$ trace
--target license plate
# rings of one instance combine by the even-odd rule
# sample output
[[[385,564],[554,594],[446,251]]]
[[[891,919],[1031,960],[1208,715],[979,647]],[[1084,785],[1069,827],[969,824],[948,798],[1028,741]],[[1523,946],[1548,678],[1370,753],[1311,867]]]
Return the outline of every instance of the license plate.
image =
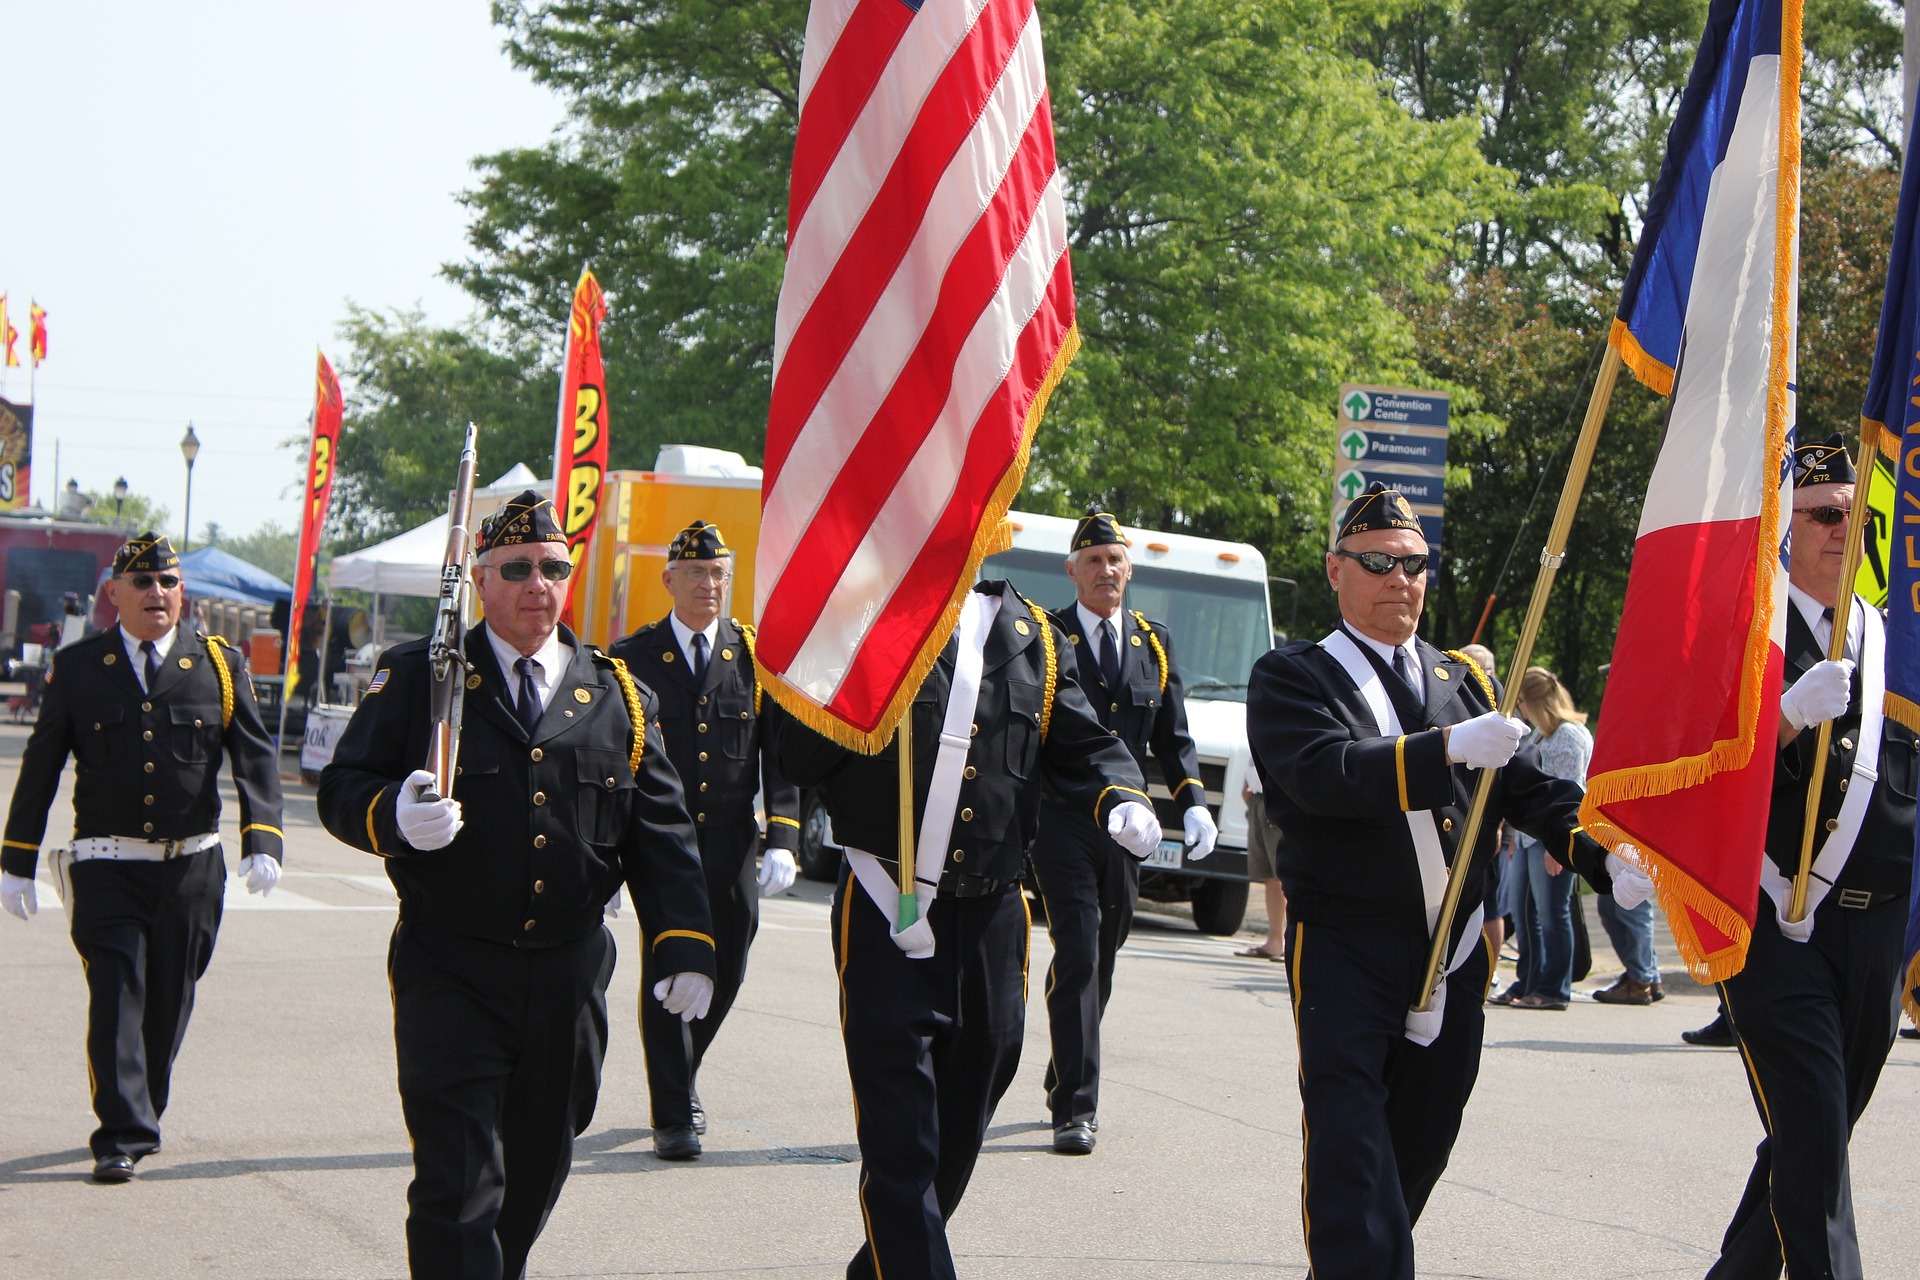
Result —
[[[1184,847],[1181,842],[1165,839],[1149,854],[1144,864],[1149,867],[1179,870],[1184,864]]]

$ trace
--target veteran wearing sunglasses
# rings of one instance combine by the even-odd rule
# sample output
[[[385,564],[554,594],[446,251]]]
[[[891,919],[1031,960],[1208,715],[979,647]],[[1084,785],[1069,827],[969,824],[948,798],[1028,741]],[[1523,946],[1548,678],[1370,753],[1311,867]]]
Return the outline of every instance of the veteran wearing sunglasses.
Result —
[[[1290,908],[1286,949],[1299,1050],[1304,1139],[1302,1206],[1310,1265],[1316,1280],[1413,1280],[1412,1227],[1446,1166],[1479,1063],[1490,962],[1479,909],[1452,921],[1442,979],[1427,1012],[1412,1015],[1449,867],[1458,855],[1469,859],[1462,903],[1480,903],[1501,819],[1524,831],[1607,892],[1601,848],[1577,831],[1578,786],[1546,774],[1521,742],[1527,726],[1498,713],[1492,679],[1460,653],[1442,651],[1416,637],[1432,560],[1419,521],[1402,495],[1376,483],[1347,507],[1325,565],[1342,617],[1324,640],[1292,642],[1258,660],[1249,683],[1248,735],[1271,817],[1289,836],[1275,856]],[[1474,849],[1454,848],[1480,769],[1501,769]]]
[[[241,872],[251,892],[268,893],[280,877],[282,800],[276,758],[242,664],[225,642],[180,622],[185,593],[175,552],[164,535],[147,532],[121,546],[105,589],[118,612],[118,625],[57,651],[45,687],[41,710],[23,757],[0,851],[0,901],[23,920],[38,909],[34,874],[51,806],[69,754],[76,758],[73,848],[56,850],[50,860],[89,987],[88,1063],[98,1127],[90,1138],[94,1182],[123,1183],[135,1176],[135,1163],[159,1150],[172,1066],[183,1041],[198,981],[209,965],[221,918],[226,869],[218,832],[221,809],[217,778],[224,754],[240,801]]]
[[[573,1144],[595,1109],[607,1036],[606,993],[616,957],[602,909],[624,882],[636,902],[659,981],[646,996],[687,1021],[704,1015],[713,990],[714,954],[703,876],[679,780],[664,751],[651,694],[612,659],[559,624],[572,566],[550,501],[529,489],[512,500],[480,528],[473,572],[486,619],[467,633],[464,723],[452,796],[435,797],[427,771],[430,679],[425,640],[386,652],[319,785],[320,818],[335,837],[384,859],[401,904],[388,956],[400,1094],[415,1159],[406,1230],[412,1276],[518,1278],[568,1175]]]

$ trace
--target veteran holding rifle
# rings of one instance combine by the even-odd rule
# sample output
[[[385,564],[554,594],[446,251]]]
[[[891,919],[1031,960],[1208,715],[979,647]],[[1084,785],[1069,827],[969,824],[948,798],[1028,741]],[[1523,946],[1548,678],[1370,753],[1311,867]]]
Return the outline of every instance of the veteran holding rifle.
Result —
[[[1500,819],[1544,842],[1553,855],[1617,897],[1652,887],[1578,830],[1579,787],[1544,773],[1522,739],[1526,726],[1498,711],[1493,682],[1464,655],[1439,650],[1417,638],[1431,552],[1404,496],[1376,483],[1347,507],[1325,569],[1340,604],[1340,625],[1322,641],[1294,641],[1257,661],[1249,684],[1248,735],[1271,817],[1289,836],[1275,856],[1289,905],[1286,953],[1298,1040],[1305,1140],[1302,1205],[1311,1274],[1318,1280],[1414,1280],[1412,1227],[1447,1164],[1479,1066],[1490,955],[1477,910],[1450,923],[1441,980],[1427,1008],[1414,1014],[1450,867],[1464,856],[1462,901],[1480,903]],[[1456,849],[1474,785],[1487,769],[1497,770],[1484,824],[1471,850]]]
[[[572,566],[550,501],[527,490],[482,525],[471,575],[485,610],[485,622],[465,634],[446,663],[468,712],[456,743],[430,696],[434,673],[429,641],[405,643],[385,654],[319,786],[319,814],[335,837],[383,858],[402,903],[389,958],[401,1100],[415,1155],[407,1231],[412,1276],[518,1278],[568,1175],[574,1138],[588,1125],[596,1104],[607,1033],[605,995],[616,957],[602,907],[624,882],[639,908],[660,979],[652,997],[688,1021],[704,1015],[713,992],[714,956],[703,875],[679,780],[665,755],[649,694],[617,662],[558,624]],[[429,759],[454,762],[451,782],[436,783]],[[454,529],[466,523],[456,498]]]

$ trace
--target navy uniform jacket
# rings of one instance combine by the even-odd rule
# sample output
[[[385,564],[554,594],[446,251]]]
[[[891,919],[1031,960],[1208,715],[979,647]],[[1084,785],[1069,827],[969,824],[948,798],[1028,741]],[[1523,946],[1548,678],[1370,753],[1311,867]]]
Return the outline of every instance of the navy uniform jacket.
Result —
[[[953,824],[947,872],[1010,881],[1021,874],[1026,850],[1037,830],[1041,783],[1105,828],[1109,813],[1122,801],[1147,802],[1139,769],[1093,714],[1076,680],[1064,637],[1004,580],[978,583],[974,589],[1003,600],[987,640],[975,729]],[[789,717],[782,724],[779,755],[788,777],[801,786],[821,786],[838,840],[888,861],[897,858],[898,798],[896,753],[891,744],[873,757],[847,750]],[[916,830],[922,815],[937,753],[957,644],[951,640],[916,695],[912,708]],[[1048,704],[1048,635],[1053,640],[1054,689]]]
[[[1875,893],[1908,892],[1912,877],[1916,807],[1916,734],[1890,717],[1885,719],[1877,768],[1879,777],[1852,851],[1836,885]],[[1809,726],[1777,753],[1765,850],[1789,880],[1798,870],[1806,799],[1818,726]],[[1861,714],[1861,679],[1856,670],[1848,712],[1833,723],[1814,847],[1816,857],[1826,833],[1825,823],[1837,817],[1857,751]],[[1784,682],[1787,686],[1826,656],[1797,608],[1788,605]],[[1856,600],[1856,608],[1872,607]]]
[[[1345,668],[1315,642],[1301,640],[1270,652],[1254,665],[1249,690],[1248,729],[1253,758],[1263,780],[1269,817],[1288,834],[1276,853],[1276,869],[1286,890],[1292,919],[1399,934],[1427,935],[1424,898],[1406,811],[1432,809],[1444,857],[1450,862],[1480,771],[1447,762],[1441,729],[1493,710],[1493,700],[1471,664],[1417,641],[1418,662],[1425,677],[1425,705],[1417,726],[1396,706],[1407,733],[1384,737]],[[1497,776],[1460,901],[1480,903],[1501,820],[1540,840],[1555,857],[1607,892],[1603,850],[1578,830],[1579,786],[1542,772],[1532,748],[1523,748]],[[1464,930],[1470,912],[1456,913],[1454,939]],[[1407,687],[1383,663],[1383,679]]]
[[[76,757],[75,838],[115,836],[147,840],[175,840],[217,832],[221,807],[217,780],[223,752],[228,758],[239,801],[242,855],[282,856],[282,798],[275,750],[258,713],[250,680],[236,653],[183,621],[148,693],[142,692],[117,625],[57,651],[43,690],[41,709],[23,757],[0,852],[0,870],[32,877],[50,809],[69,753]],[[208,644],[220,645],[225,682]]]
[[[778,769],[775,727],[782,711],[758,686],[747,629],[731,618],[721,618],[704,677],[697,689],[671,623],[665,618],[648,624],[611,647],[610,655],[625,661],[636,679],[651,689],[658,701],[658,717],[668,756],[680,777],[697,829],[752,822],[755,792],[764,788],[768,847],[797,850],[799,830],[799,792]]]
[[[604,904],[625,881],[663,973],[715,971],[703,874],[680,786],[651,717],[651,694],[637,684],[645,735],[638,769],[629,766],[634,727],[613,660],[560,628],[571,658],[531,739],[513,710],[511,693],[483,629],[475,626],[466,637],[469,674],[454,796],[462,806],[464,826],[446,848],[421,853],[402,840],[395,809],[401,781],[428,758],[430,676],[425,639],[388,650],[319,783],[318,804],[322,822],[337,839],[381,857],[401,900],[401,918],[426,922],[453,933],[514,946],[545,947],[574,941],[601,926]]]
[[[1200,779],[1196,750],[1187,726],[1183,684],[1175,662],[1170,631],[1166,624],[1124,608],[1114,620],[1119,632],[1120,689],[1108,689],[1099,666],[1097,641],[1083,634],[1076,605],[1053,611],[1053,618],[1067,634],[1069,648],[1076,663],[1078,680],[1102,725],[1124,743],[1144,778],[1150,748],[1176,806],[1181,809],[1206,804],[1205,785]]]

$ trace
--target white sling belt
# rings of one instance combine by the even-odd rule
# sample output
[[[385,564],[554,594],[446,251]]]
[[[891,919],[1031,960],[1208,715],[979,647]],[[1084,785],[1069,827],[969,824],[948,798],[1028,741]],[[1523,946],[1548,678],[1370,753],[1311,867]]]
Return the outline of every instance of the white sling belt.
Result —
[[[1862,711],[1851,777],[1833,829],[1828,833],[1811,867],[1804,918],[1794,923],[1786,919],[1792,884],[1769,856],[1761,859],[1761,886],[1775,904],[1777,922],[1782,936],[1805,944],[1813,934],[1815,911],[1832,888],[1850,856],[1878,779],[1877,766],[1883,731],[1885,682],[1884,663],[1884,623],[1878,611],[1855,599],[1855,610],[1863,619],[1859,665],[1862,684]],[[1817,806],[1817,796],[1808,800]]]
[[[1384,736],[1397,736],[1404,732],[1377,671],[1350,636],[1338,628],[1318,643],[1340,664],[1354,682]],[[1404,814],[1412,840],[1423,893],[1430,940],[1445,896],[1448,874],[1437,827],[1431,810],[1408,810]],[[1459,968],[1480,942],[1485,903],[1476,906],[1459,943],[1436,978],[1436,986],[1426,1011],[1409,1009],[1406,1021],[1406,1037],[1421,1045],[1430,1045],[1442,1030],[1446,993],[1446,977]],[[1471,857],[1470,849],[1460,855]]]
[[[915,889],[919,907],[916,922],[905,931],[898,930],[899,887],[891,870],[871,853],[850,847],[845,850],[851,869],[870,898],[888,919],[891,938],[910,959],[927,959],[934,955],[935,943],[927,912],[935,899],[948,854],[947,846],[960,793],[962,772],[972,741],[971,729],[980,691],[986,641],[1002,602],[999,597],[968,591],[955,632],[958,640],[953,679],[915,852]],[[911,708],[900,731],[911,732]]]

